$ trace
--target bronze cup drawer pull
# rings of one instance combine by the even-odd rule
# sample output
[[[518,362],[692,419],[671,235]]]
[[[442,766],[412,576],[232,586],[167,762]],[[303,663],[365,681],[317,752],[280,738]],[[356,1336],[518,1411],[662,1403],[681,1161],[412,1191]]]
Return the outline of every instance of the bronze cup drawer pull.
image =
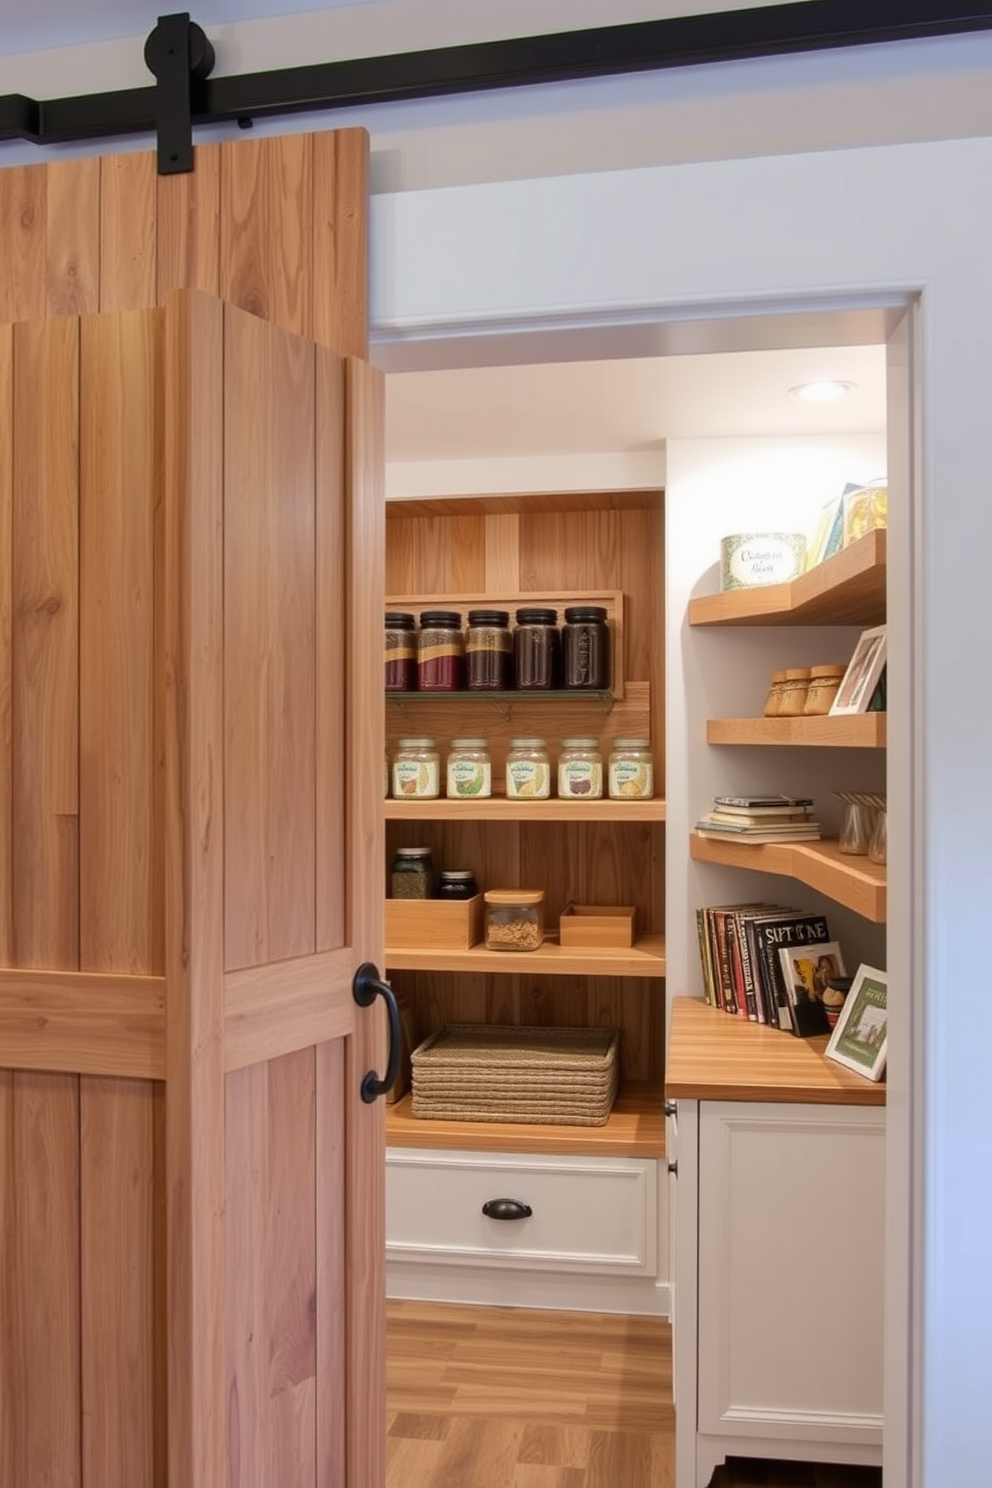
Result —
[[[521,1201],[505,1198],[500,1198],[487,1201],[482,1205],[482,1213],[487,1217],[503,1221],[511,1221],[524,1219],[533,1215],[532,1207]]]

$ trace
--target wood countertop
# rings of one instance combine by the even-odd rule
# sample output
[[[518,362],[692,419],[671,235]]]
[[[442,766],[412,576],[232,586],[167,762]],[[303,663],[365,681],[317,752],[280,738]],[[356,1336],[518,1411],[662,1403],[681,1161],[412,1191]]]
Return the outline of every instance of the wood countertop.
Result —
[[[665,1093],[668,1099],[789,1102],[820,1104],[885,1105],[885,1084],[875,1083],[822,1056],[828,1036],[803,1039],[729,1015],[699,999],[684,997],[674,999],[666,1068]]]

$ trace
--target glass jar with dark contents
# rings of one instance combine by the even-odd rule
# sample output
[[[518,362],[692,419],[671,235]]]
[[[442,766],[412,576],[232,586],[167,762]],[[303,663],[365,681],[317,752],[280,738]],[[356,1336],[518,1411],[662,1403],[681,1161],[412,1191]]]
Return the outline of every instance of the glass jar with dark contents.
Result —
[[[405,612],[385,612],[384,664],[384,684],[387,691],[408,692],[417,689],[417,640],[415,615]]]
[[[417,651],[417,672],[418,690],[426,692],[445,692],[461,690],[464,685],[464,641],[460,612],[444,610],[421,611]]]
[[[610,643],[606,608],[590,605],[567,607],[564,612],[565,623],[562,630],[563,670],[564,688],[569,689],[606,690],[610,687]]]
[[[478,885],[471,870],[456,869],[458,870],[442,870],[436,898],[449,901],[464,901],[472,898],[478,894]]]
[[[508,626],[509,614],[506,610],[469,610],[465,640],[466,662],[466,687],[470,690],[506,691],[512,687],[512,638]]]
[[[557,609],[541,607],[527,607],[516,610],[516,627],[513,633],[513,645],[515,684],[517,691],[552,690],[560,686],[560,638]]]

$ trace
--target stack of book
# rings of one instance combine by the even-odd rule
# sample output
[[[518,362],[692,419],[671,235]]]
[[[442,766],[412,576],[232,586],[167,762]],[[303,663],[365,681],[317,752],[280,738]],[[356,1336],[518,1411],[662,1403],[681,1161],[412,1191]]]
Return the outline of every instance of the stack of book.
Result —
[[[826,916],[774,904],[740,904],[707,907],[697,910],[697,927],[706,1000],[723,1011],[803,1037],[830,1032],[830,1017],[841,1000],[828,983],[846,972],[840,945],[831,938]]]
[[[775,795],[756,796],[715,796],[713,810],[697,821],[696,828],[700,835],[709,839],[757,843],[789,842],[815,840],[820,838],[820,824],[812,816],[812,799]]]

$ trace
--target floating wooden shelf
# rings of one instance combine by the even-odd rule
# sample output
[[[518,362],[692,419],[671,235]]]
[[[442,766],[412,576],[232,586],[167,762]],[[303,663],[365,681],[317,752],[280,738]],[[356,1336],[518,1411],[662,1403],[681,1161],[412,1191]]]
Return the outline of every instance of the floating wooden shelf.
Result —
[[[663,935],[645,935],[628,948],[564,948],[553,941],[546,941],[538,950],[516,953],[488,950],[483,944],[464,950],[441,950],[434,946],[385,947],[386,970],[483,973],[535,976],[556,975],[662,978],[666,975],[665,941]]]
[[[473,1123],[413,1118],[410,1096],[386,1107],[385,1125],[387,1146],[502,1152],[663,1158],[665,1151],[665,1139],[662,1091],[655,1087],[633,1087],[622,1090],[606,1124],[601,1127],[532,1125],[521,1123]]]
[[[691,600],[687,611],[690,626],[789,624],[794,625],[876,625],[884,622],[886,611],[886,531],[877,529],[791,582],[697,597]]]
[[[887,746],[887,714],[882,711],[857,715],[822,716],[785,718],[741,718],[711,719],[707,721],[707,743],[715,745],[776,745],[881,749]]]
[[[530,822],[658,822],[666,819],[666,801],[659,799],[627,801],[606,799],[593,801],[554,798],[544,801],[508,800],[503,796],[480,800],[439,798],[431,800],[410,800],[390,799],[384,802],[384,819],[400,821],[419,820]]]
[[[840,853],[837,842],[829,839],[811,842],[756,844],[717,841],[695,833],[690,836],[690,857],[696,861],[744,868],[791,877],[815,889],[874,923],[884,923],[886,918],[886,870],[863,856],[851,856]]]

